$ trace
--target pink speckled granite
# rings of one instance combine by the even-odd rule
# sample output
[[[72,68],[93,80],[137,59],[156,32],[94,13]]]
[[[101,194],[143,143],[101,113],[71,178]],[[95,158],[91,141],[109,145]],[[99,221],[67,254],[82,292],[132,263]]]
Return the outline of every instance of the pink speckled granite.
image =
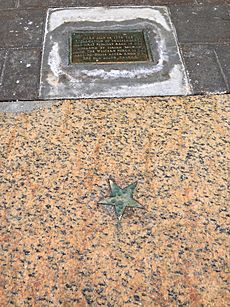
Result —
[[[228,306],[228,295],[229,231],[227,227],[229,196],[227,188],[228,172],[227,159],[229,155],[227,148],[229,138],[228,121],[229,95],[205,97],[128,99],[67,101],[51,108],[24,114],[1,114],[0,148],[1,214],[0,238],[1,242],[0,306],[7,306],[224,306]],[[146,209],[127,209],[119,226],[112,207],[98,205],[98,201],[110,193],[108,182],[110,175],[122,187],[134,182],[138,182],[134,196]]]

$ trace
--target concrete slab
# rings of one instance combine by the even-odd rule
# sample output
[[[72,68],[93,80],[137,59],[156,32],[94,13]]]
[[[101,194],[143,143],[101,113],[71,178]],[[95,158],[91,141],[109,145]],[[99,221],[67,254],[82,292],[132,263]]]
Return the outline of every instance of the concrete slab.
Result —
[[[29,113],[35,110],[39,110],[41,109],[48,108],[58,103],[61,103],[58,101],[9,101],[5,102],[0,102],[0,112],[9,113]]]
[[[185,95],[190,93],[190,89],[187,78],[184,66],[182,62],[176,38],[176,34],[171,22],[168,11],[166,7],[148,7],[140,6],[138,7],[116,7],[76,8],[72,9],[61,8],[48,10],[41,73],[40,93],[39,96],[42,99],[51,99],[93,97],[117,97],[140,96],[165,95]],[[69,64],[69,40],[72,32],[79,31],[116,31],[139,30],[144,31],[148,38],[148,46],[155,60],[144,63],[137,63],[91,64]]]

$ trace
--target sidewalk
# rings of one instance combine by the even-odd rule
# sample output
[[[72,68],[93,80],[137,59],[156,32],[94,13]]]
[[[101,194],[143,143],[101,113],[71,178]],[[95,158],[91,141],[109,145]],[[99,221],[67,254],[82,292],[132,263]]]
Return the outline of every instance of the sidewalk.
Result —
[[[170,9],[171,17],[176,29],[181,50],[194,94],[211,93],[226,93],[230,91],[230,71],[229,67],[230,59],[230,19],[229,15],[230,9],[229,1],[170,0],[142,1],[122,1],[116,0],[110,1],[106,0],[100,1],[74,1],[76,0],[65,1],[55,0],[51,1],[29,0],[10,1],[1,1],[0,12],[0,101],[21,100],[38,100],[38,95],[42,48],[47,7],[78,6],[123,5],[166,5]]]
[[[228,275],[229,265],[229,218],[228,165],[230,78],[230,1],[194,0],[112,0],[78,0],[0,0],[0,188],[1,200],[0,241],[0,307],[17,306],[167,306],[227,306],[229,299]],[[178,36],[179,44],[190,80],[193,95],[187,96],[62,100],[58,101],[40,100],[38,95],[42,49],[46,12],[49,7],[73,6],[132,5],[166,5],[169,9]],[[107,202],[109,197],[110,205],[101,204]]]

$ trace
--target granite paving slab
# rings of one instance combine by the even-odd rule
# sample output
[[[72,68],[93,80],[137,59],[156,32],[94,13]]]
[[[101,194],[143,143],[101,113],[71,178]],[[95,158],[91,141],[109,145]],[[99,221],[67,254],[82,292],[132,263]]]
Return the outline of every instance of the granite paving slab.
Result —
[[[0,282],[1,306],[47,305],[108,306],[168,306],[228,306],[229,230],[227,223],[229,211],[227,148],[229,137],[228,123],[230,95],[175,98],[146,98],[66,101],[45,109],[25,114],[0,113],[1,191],[1,219]],[[137,181],[133,196],[145,209],[126,208],[120,223],[112,206],[99,205],[99,201],[110,195],[109,182],[111,176],[121,189]]]
[[[1,0],[0,3],[0,10],[3,9],[16,8],[17,4],[16,0]]]
[[[12,96],[14,100],[24,99],[26,97],[31,100],[38,98],[39,81],[39,77],[41,56],[41,49],[37,48],[28,48],[24,49],[10,49],[7,53],[4,70],[4,77],[0,88],[1,92],[1,97],[6,100],[9,100]],[[23,76],[23,78],[20,77]]]
[[[222,70],[222,66],[218,65],[218,59],[213,46],[205,45],[199,45],[183,44],[182,47],[184,59],[187,69],[188,69],[190,81],[193,87],[193,91],[196,93],[219,93],[229,91],[229,89],[225,75]],[[226,64],[226,70],[230,67]],[[227,63],[230,64],[230,62]]]
[[[45,19],[45,11],[33,9],[34,10],[0,10],[0,48],[19,47],[41,47],[42,44],[43,30]]]
[[[230,41],[230,20],[229,5],[221,5],[199,6],[190,6],[183,5],[179,6],[170,6],[172,20],[177,30],[178,40],[179,38],[180,43],[221,43]]]

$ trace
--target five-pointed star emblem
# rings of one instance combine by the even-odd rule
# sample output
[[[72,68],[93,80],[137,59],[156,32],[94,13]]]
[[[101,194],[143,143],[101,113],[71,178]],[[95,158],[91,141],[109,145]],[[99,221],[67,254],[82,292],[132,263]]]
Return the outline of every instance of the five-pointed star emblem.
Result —
[[[141,208],[143,209],[144,207],[136,201],[133,197],[133,193],[135,189],[137,184],[135,183],[132,184],[123,189],[118,186],[113,180],[109,180],[109,182],[111,190],[111,195],[99,201],[99,204],[106,205],[112,205],[115,207],[115,211],[118,218],[120,220],[126,208],[126,207]]]

